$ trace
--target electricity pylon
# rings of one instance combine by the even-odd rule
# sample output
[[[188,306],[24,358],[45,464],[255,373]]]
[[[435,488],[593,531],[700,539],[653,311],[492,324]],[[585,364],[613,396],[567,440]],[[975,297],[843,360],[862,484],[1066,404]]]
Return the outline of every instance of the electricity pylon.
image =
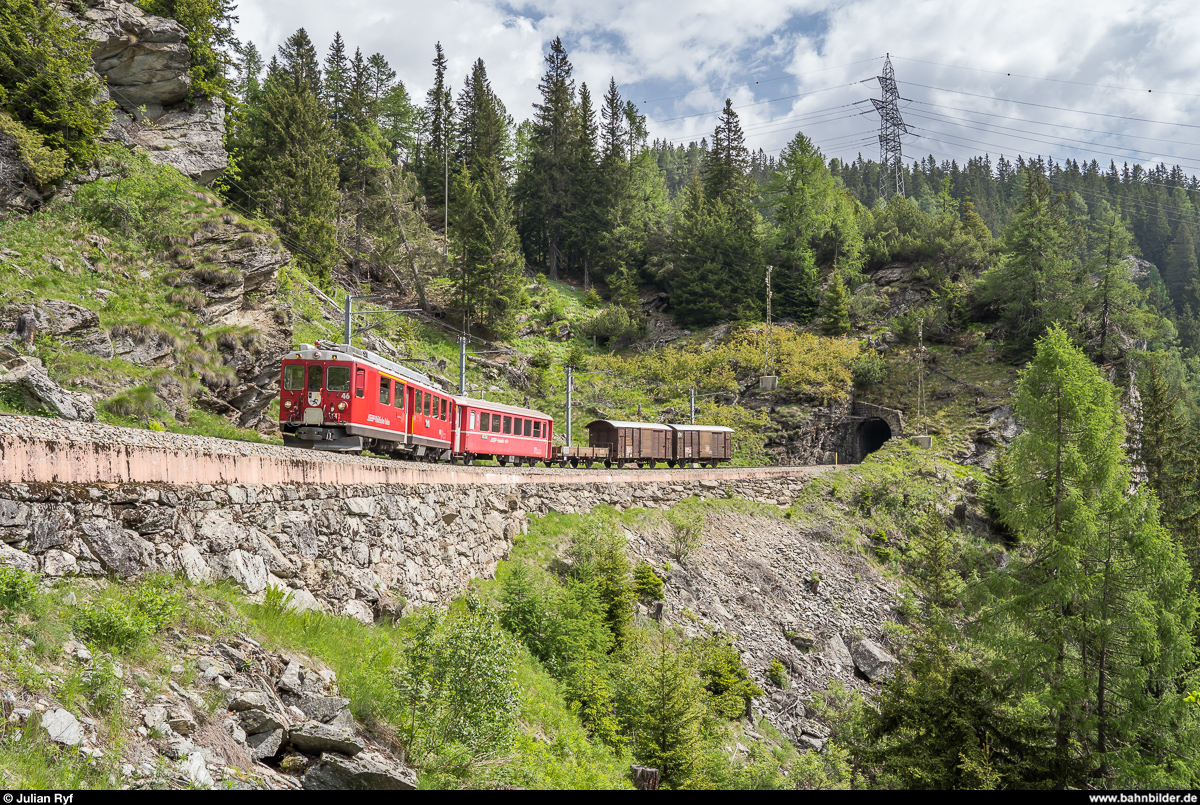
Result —
[[[897,102],[900,98],[896,84],[889,54],[885,61],[883,72],[878,78],[883,94],[883,99],[871,99],[881,119],[879,139],[881,150],[880,195],[886,201],[896,194],[905,196],[901,135],[908,133]]]

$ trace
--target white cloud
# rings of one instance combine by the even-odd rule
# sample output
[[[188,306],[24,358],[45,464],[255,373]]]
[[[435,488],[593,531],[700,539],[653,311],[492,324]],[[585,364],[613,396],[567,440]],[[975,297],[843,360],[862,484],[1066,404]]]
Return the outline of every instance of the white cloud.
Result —
[[[567,42],[577,81],[587,81],[598,100],[611,76],[650,116],[652,136],[674,138],[710,133],[725,96],[733,97],[751,145],[775,152],[793,136],[797,123],[832,156],[877,155],[872,133],[878,122],[867,103],[801,118],[879,94],[875,81],[827,90],[874,76],[881,61],[860,62],[891,52],[903,96],[916,101],[905,110],[914,129],[905,153],[964,157],[985,151],[1083,158],[1179,162],[1200,174],[1200,146],[1190,146],[1197,129],[1006,103],[999,98],[1175,123],[1199,120],[1200,98],[1167,94],[1195,92],[1191,81],[1200,67],[1200,50],[1191,46],[1191,33],[1200,28],[1200,5],[1174,0],[1149,6],[1098,0],[1084,9],[1068,2],[944,3],[855,0],[824,4],[809,0],[697,0],[687,5],[627,0],[535,0],[517,5],[471,0],[424,4],[353,0],[334,4],[305,0],[241,0],[239,34],[256,42],[267,56],[296,28],[304,26],[322,51],[338,29],[350,46],[386,55],[417,100],[431,82],[434,41],[444,43],[456,87],[476,57],[484,58],[494,85],[517,120],[530,114],[548,43],[558,34]],[[1155,90],[1136,92],[1008,76],[1014,74]]]

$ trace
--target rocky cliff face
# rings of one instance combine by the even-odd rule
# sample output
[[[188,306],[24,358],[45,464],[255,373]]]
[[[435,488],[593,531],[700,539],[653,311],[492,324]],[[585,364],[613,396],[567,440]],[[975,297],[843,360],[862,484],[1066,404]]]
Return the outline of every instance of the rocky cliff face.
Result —
[[[107,139],[146,151],[155,163],[170,165],[201,184],[210,184],[228,166],[228,156],[223,147],[225,105],[221,100],[202,100],[189,103],[191,57],[183,27],[173,21],[147,14],[134,4],[117,0],[87,0],[85,8],[77,15],[95,44],[93,54],[96,72],[106,80],[110,99],[118,106]]]

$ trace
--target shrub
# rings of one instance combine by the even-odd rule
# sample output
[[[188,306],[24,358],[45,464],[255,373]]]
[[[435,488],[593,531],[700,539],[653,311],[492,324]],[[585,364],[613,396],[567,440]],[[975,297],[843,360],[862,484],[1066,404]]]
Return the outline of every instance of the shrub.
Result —
[[[51,184],[64,176],[66,172],[67,152],[63,150],[56,150],[46,146],[44,137],[34,131],[27,128],[7,114],[0,112],[0,133],[6,134],[14,139],[21,160],[29,170],[35,183],[41,187]]]
[[[634,590],[640,597],[652,600],[660,600],[663,596],[663,583],[648,563],[640,560],[635,567],[633,572],[634,582]]]
[[[670,550],[672,555],[678,561],[683,561],[699,546],[704,524],[704,519],[702,511],[694,505],[684,503],[668,511],[666,516],[670,529]]]
[[[594,337],[600,342],[606,344],[612,341],[620,343],[634,340],[645,334],[647,328],[646,319],[639,314],[621,306],[614,306],[606,309],[590,319],[582,326],[581,331],[586,337]]]
[[[778,658],[773,657],[766,671],[767,678],[779,688],[786,689],[790,684],[790,680],[786,668]]]
[[[419,766],[443,773],[464,775],[488,758],[501,755],[510,747],[515,733],[518,696],[516,681],[516,646],[501,626],[496,613],[474,596],[444,619],[432,610],[419,616],[409,650],[403,653],[394,681],[406,714],[402,734],[410,760]]]
[[[897,337],[906,343],[913,344],[918,342],[919,330],[926,342],[943,339],[952,332],[948,315],[944,307],[931,304],[908,310],[893,319],[892,328]]]
[[[181,228],[179,211],[182,204],[190,204],[189,181],[173,168],[153,165],[145,156],[126,153],[114,148],[109,151],[110,163],[108,167],[113,178],[106,178],[85,184],[76,192],[74,205],[83,219],[108,230],[139,239],[149,244],[165,244],[169,236],[178,234]]]
[[[882,382],[887,376],[888,368],[885,360],[875,352],[866,352],[855,359],[852,365],[852,375],[855,386],[863,388]]]
[[[589,308],[598,308],[602,304],[602,300],[599,294],[594,287],[591,287],[585,295],[583,301],[584,305]]]
[[[17,568],[7,567],[0,567],[0,606],[9,609],[19,609],[34,598],[37,587],[37,579],[36,575]]]

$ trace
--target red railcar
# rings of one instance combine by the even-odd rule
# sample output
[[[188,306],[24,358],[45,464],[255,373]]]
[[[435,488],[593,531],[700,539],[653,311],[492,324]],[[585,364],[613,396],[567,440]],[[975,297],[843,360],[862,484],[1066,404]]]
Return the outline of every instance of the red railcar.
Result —
[[[472,461],[477,458],[496,458],[503,464],[542,461],[549,456],[554,420],[542,412],[451,395],[428,377],[372,352],[323,341],[305,345],[284,357],[281,382],[280,425],[285,445],[321,450],[359,453],[365,449],[387,454],[430,460]]]

